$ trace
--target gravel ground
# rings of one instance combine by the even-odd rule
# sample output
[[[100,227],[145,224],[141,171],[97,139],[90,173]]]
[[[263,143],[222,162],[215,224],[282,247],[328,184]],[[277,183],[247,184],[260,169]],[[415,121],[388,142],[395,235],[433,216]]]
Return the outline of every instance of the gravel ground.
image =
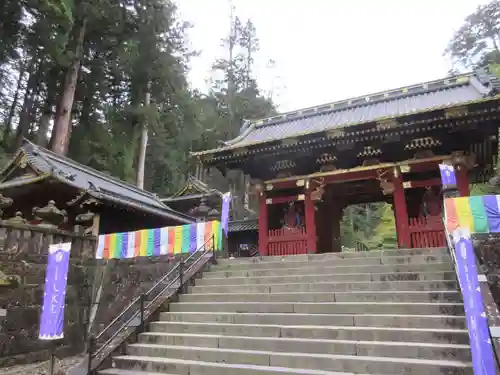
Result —
[[[5,368],[0,368],[0,375],[48,375],[49,367],[49,360],[44,362],[40,362],[27,365],[22,365]],[[69,369],[70,370],[77,365],[83,360],[84,356],[76,356],[60,359],[56,358],[54,375],[66,375]]]

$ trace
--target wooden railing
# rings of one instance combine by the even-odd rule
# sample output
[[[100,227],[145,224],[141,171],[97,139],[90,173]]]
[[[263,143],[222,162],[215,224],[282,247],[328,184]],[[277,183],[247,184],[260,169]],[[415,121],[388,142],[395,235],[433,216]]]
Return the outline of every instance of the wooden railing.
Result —
[[[411,244],[411,248],[419,248],[442,247],[446,246],[446,239],[444,231],[444,228],[441,217],[431,217],[422,217],[410,218],[409,223],[409,228]]]
[[[268,231],[268,255],[273,256],[290,255],[307,254],[307,234],[305,228],[299,228],[295,229],[289,228],[282,228],[278,229],[273,229]]]

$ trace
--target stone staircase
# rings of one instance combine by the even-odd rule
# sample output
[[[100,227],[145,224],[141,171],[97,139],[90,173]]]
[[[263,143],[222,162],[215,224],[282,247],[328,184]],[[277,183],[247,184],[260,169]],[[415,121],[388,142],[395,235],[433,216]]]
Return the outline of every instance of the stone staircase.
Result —
[[[127,355],[113,357],[113,368],[98,371],[104,375],[150,375],[154,374],[203,375],[292,375],[374,374],[378,375],[411,374],[441,375],[473,374],[462,300],[451,261],[446,249],[413,249],[296,256],[219,260],[178,302],[170,305],[170,311],[161,313],[160,320],[150,324],[147,331],[139,336],[138,342],[127,347]]]

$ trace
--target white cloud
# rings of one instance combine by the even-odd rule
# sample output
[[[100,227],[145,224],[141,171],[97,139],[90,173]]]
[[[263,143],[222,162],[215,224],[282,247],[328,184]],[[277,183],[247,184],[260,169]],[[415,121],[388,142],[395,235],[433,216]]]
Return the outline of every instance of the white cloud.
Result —
[[[232,0],[241,19],[251,18],[255,25],[260,39],[261,49],[257,57],[257,67],[255,73],[262,88],[267,91],[277,88],[278,95],[275,99],[282,111],[306,107],[442,77],[447,74],[450,65],[443,53],[448,41],[467,15],[473,11],[483,0],[422,0],[418,1],[384,0],[310,0],[306,2],[295,0]],[[181,17],[195,25],[189,34],[193,47],[203,53],[193,60],[190,79],[194,87],[206,89],[212,61],[224,53],[219,41],[227,35],[229,27],[229,0],[178,0]],[[272,71],[266,67],[269,58],[276,60],[276,68]]]

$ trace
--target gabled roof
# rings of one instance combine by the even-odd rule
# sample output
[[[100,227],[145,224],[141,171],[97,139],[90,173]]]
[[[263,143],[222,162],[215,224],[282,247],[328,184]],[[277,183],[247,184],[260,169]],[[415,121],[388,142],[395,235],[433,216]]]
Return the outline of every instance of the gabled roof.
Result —
[[[144,211],[162,217],[175,220],[184,223],[193,223],[195,219],[187,215],[175,211],[160,201],[156,194],[140,189],[135,186],[96,170],[83,165],[63,156],[59,155],[25,140],[16,155],[0,174],[3,175],[9,170],[20,156],[24,155],[29,166],[41,175],[51,177],[82,191],[99,200],[110,202],[116,205],[125,206],[138,211]]]
[[[254,231],[258,230],[258,219],[246,219],[244,220],[237,220],[229,221],[228,226],[228,232],[232,233],[235,232],[250,231]]]
[[[193,176],[189,175],[187,180],[184,186],[176,193],[170,197],[161,199],[162,202],[175,202],[184,200],[195,199],[200,199],[204,197],[219,195],[221,197],[222,193],[215,189],[210,189],[207,184]]]
[[[497,79],[484,71],[470,73],[377,93],[286,113],[257,121],[249,122],[243,125],[240,136],[227,142],[221,148],[193,153],[194,156],[241,148],[258,144],[353,126],[425,112],[468,104],[484,100],[488,96],[496,93]]]

